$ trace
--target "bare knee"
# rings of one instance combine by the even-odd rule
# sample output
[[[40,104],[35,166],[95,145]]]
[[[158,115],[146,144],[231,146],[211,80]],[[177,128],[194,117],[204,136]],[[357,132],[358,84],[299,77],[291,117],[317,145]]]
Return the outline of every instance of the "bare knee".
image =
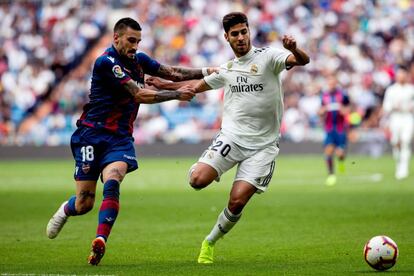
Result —
[[[195,189],[202,189],[208,186],[212,181],[211,179],[207,178],[205,174],[200,170],[195,170],[191,173],[190,178],[190,182],[189,184]]]
[[[122,161],[116,161],[114,162],[109,164],[103,169],[102,174],[102,180],[104,183],[110,179],[115,180],[119,183],[121,183],[127,172],[128,166],[128,164]]]
[[[210,184],[217,178],[218,174],[216,170],[214,168],[207,164],[200,162],[198,162],[191,167],[189,173],[189,183],[193,188],[197,190],[202,189],[206,187]]]
[[[122,182],[125,176],[125,172],[118,168],[111,168],[107,174],[106,173],[104,181],[106,182],[108,180],[112,179],[118,181],[120,183]]]

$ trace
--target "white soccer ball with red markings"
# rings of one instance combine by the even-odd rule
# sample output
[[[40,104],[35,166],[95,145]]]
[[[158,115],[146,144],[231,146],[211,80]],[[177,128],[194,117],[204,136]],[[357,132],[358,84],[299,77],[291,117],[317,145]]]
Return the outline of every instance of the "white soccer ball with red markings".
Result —
[[[366,244],[364,248],[364,258],[367,263],[373,268],[377,270],[382,270],[380,271],[386,270],[394,266],[397,260],[398,256],[398,248],[396,243],[390,238],[386,236],[382,235],[380,236],[376,236],[370,239]]]

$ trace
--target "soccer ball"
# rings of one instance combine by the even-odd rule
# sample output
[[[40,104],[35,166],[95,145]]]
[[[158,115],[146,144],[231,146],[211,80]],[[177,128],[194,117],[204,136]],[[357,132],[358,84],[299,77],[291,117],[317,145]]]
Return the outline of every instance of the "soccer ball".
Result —
[[[394,266],[397,260],[398,256],[398,248],[396,243],[390,238],[386,236],[382,235],[383,236],[376,236],[372,238],[365,244],[364,251],[364,258],[367,263],[373,268],[377,270],[382,270],[380,271],[386,270]]]

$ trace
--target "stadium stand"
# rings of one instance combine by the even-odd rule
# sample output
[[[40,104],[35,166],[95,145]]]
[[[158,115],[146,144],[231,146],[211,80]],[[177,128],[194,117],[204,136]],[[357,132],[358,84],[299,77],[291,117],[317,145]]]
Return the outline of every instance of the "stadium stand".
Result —
[[[370,144],[369,154],[380,154],[387,135],[381,128],[381,105],[385,88],[393,82],[395,66],[401,64],[408,65],[414,77],[414,2],[406,0],[374,1],[348,0],[291,1],[275,0],[254,1],[194,0],[152,1],[96,1],[2,1],[0,7],[0,145],[57,145],[68,144],[75,122],[88,95],[91,68],[94,58],[110,44],[111,30],[107,30],[107,23],[115,17],[134,16],[143,26],[143,38],[140,49],[163,63],[197,67],[218,65],[233,57],[223,37],[221,23],[222,16],[231,11],[244,11],[249,17],[252,35],[256,46],[268,45],[281,47],[280,38],[283,34],[292,34],[311,57],[311,63],[307,67],[294,69],[294,75],[289,71],[284,74],[284,85],[286,110],[283,122],[282,137],[290,141],[321,141],[323,134],[316,112],[319,106],[319,93],[325,84],[325,74],[335,71],[341,84],[349,93],[352,103],[352,113],[349,119],[352,126],[351,140]],[[189,104],[168,102],[153,106],[141,105],[134,136],[138,144],[159,142],[172,143],[181,141],[195,143],[209,139],[220,126],[220,114],[222,91],[210,91]]]

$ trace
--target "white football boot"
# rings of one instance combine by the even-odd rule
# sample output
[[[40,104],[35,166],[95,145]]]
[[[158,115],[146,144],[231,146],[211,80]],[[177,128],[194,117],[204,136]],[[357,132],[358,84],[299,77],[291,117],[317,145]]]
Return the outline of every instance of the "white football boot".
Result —
[[[48,237],[48,238],[52,239],[56,238],[66,222],[68,218],[64,211],[64,207],[67,203],[69,201],[65,201],[59,208],[49,221],[47,225],[46,233]]]

